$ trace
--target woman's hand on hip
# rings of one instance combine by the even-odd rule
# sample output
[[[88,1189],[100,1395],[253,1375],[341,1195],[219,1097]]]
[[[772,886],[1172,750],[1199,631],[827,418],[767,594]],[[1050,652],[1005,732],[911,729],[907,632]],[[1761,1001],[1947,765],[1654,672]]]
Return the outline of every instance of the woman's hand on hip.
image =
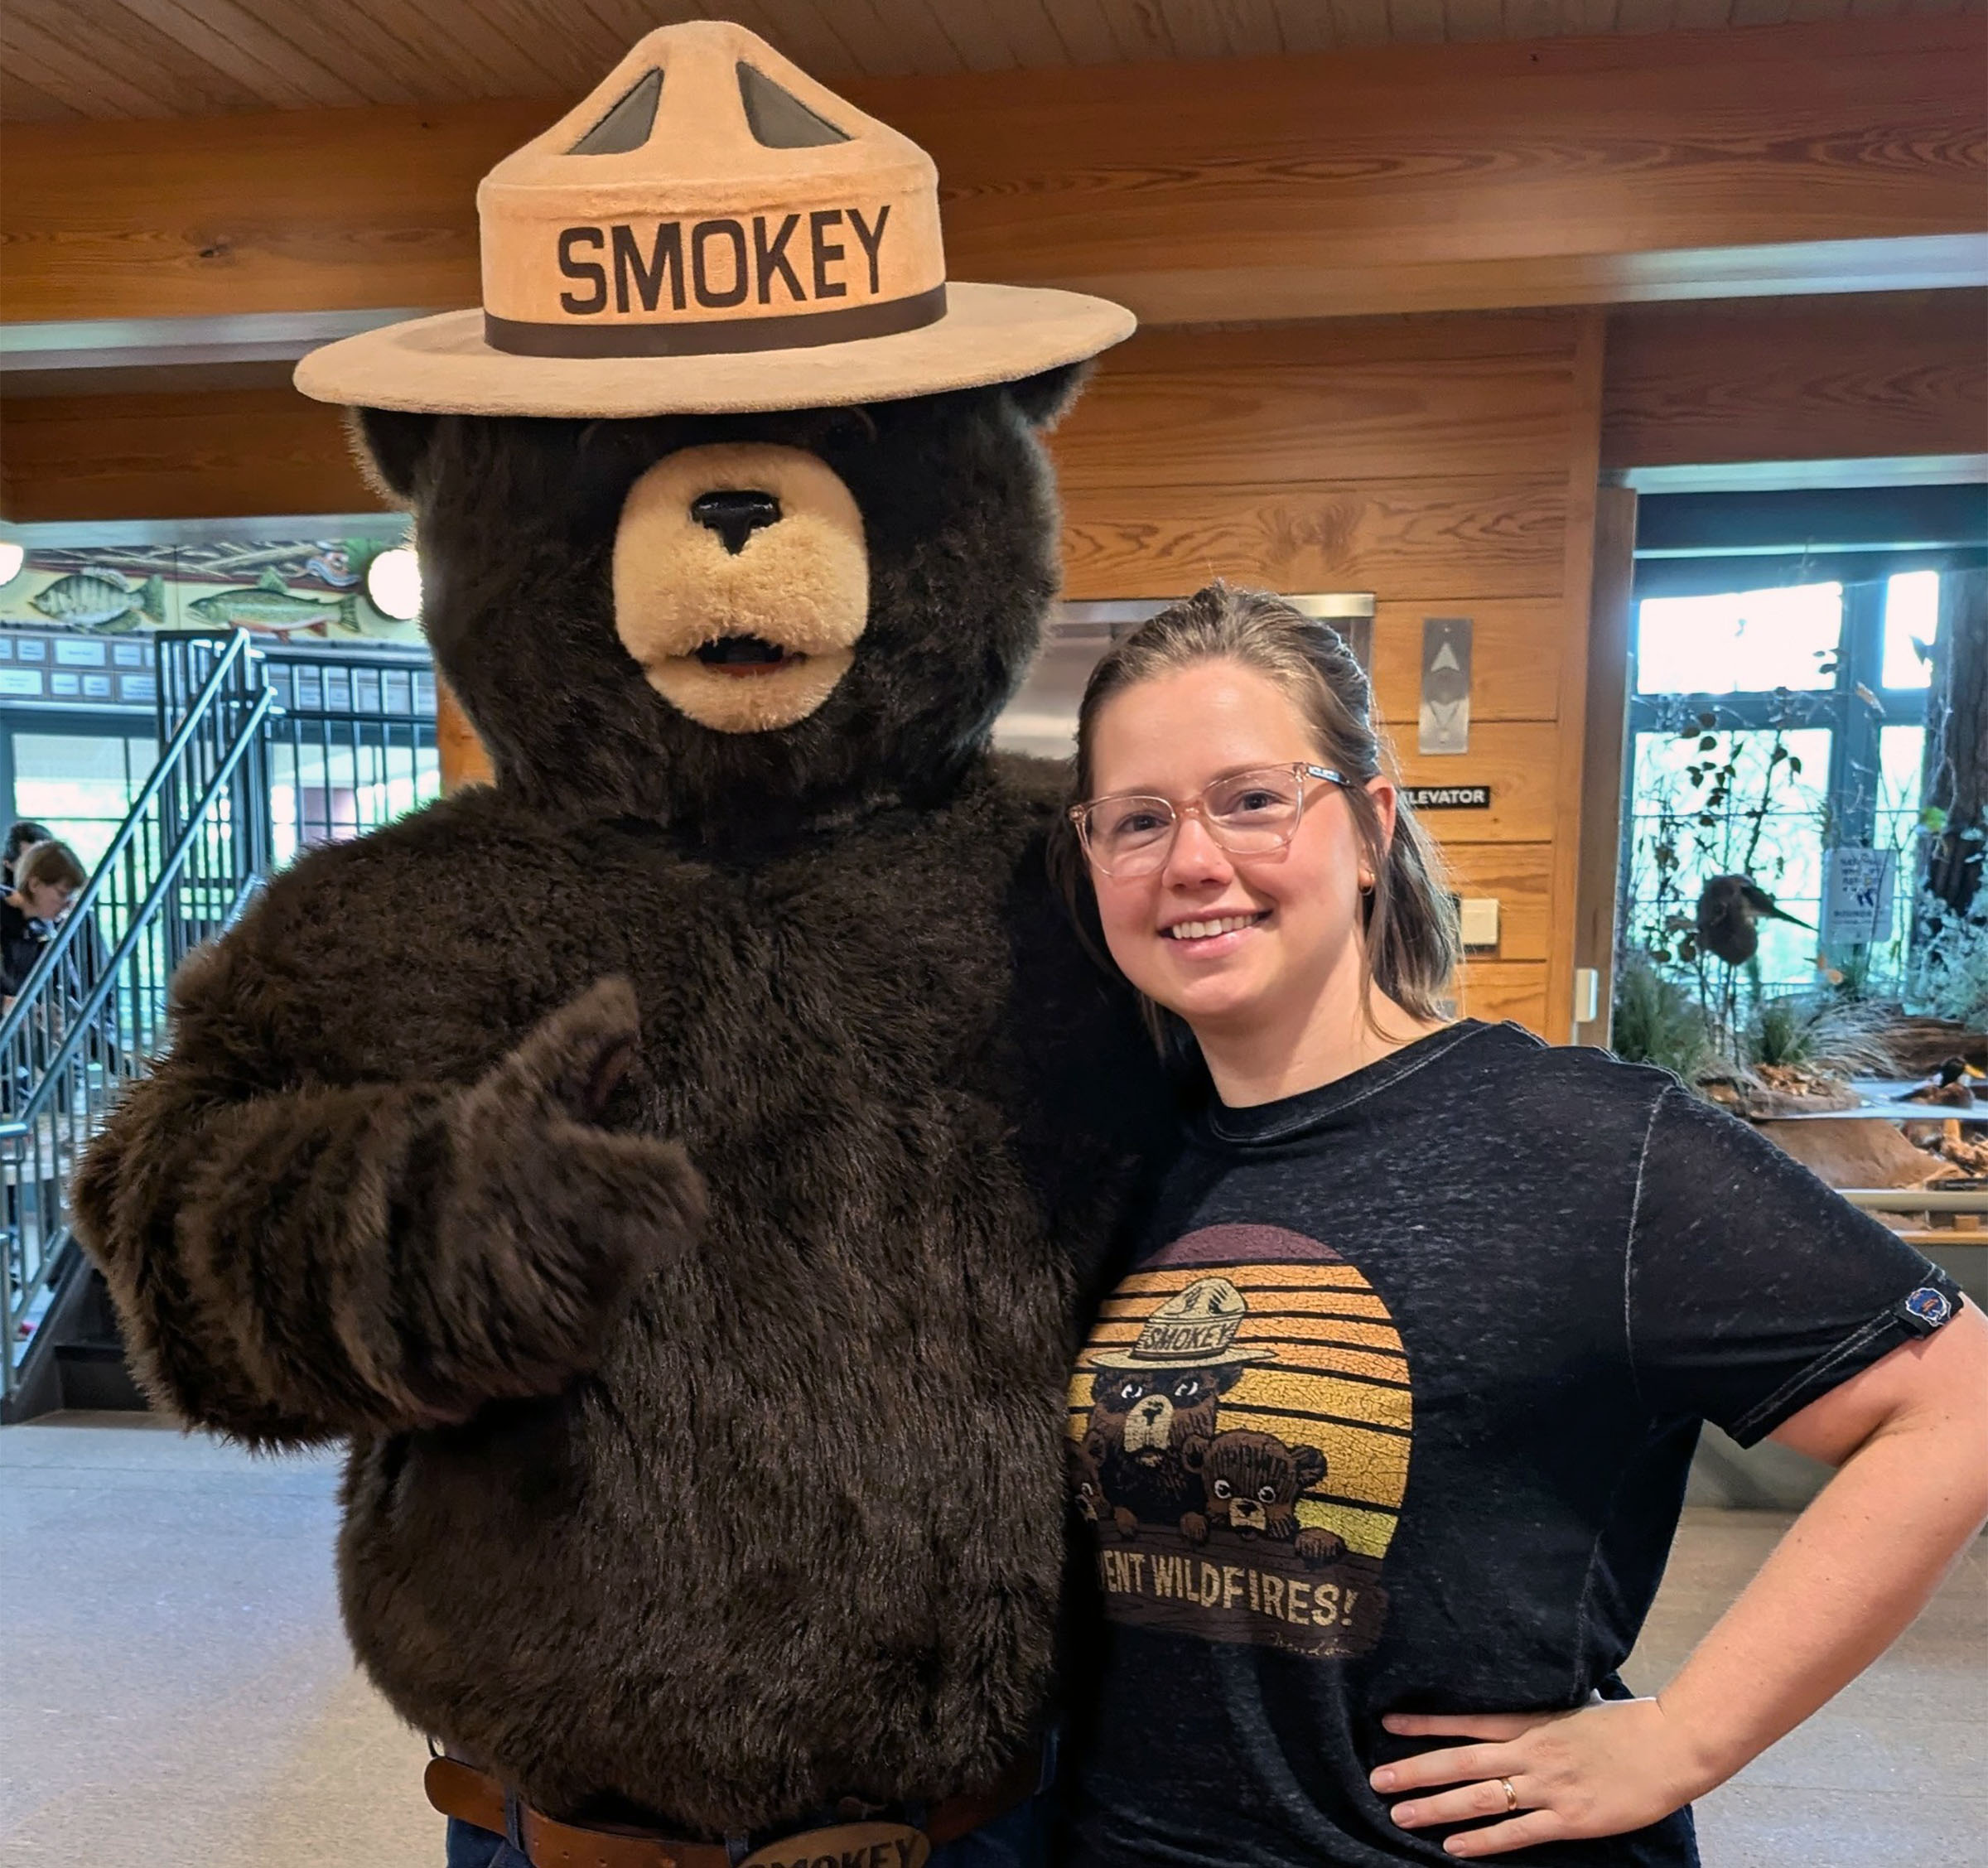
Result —
[[[1390,1715],[1382,1722],[1395,1735],[1478,1741],[1421,1753],[1373,1771],[1369,1783],[1383,1795],[1436,1789],[1393,1805],[1392,1817],[1402,1827],[1416,1830],[1503,1817],[1508,1819],[1452,1837],[1443,1846],[1455,1857],[1485,1856],[1540,1843],[1616,1835],[1657,1822],[1713,1785],[1719,1774],[1705,1769],[1656,1698],[1594,1702],[1571,1711],[1550,1714]]]

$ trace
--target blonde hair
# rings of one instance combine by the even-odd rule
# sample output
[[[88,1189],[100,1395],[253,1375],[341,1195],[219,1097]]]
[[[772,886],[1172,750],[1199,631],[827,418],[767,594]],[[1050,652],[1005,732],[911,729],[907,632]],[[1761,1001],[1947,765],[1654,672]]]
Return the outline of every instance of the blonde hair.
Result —
[[[1140,683],[1204,662],[1228,661],[1261,673],[1280,688],[1298,710],[1323,763],[1339,770],[1373,884],[1363,903],[1363,996],[1369,1009],[1374,987],[1420,1021],[1444,1018],[1461,949],[1455,905],[1439,854],[1405,799],[1398,801],[1392,838],[1385,840],[1379,809],[1365,784],[1382,772],[1385,746],[1372,721],[1371,683],[1341,636],[1326,623],[1307,617],[1275,594],[1215,582],[1148,620],[1100,660],[1089,678],[1078,712],[1075,799],[1089,799],[1093,789],[1093,751],[1098,720],[1109,701]],[[1057,879],[1095,949],[1102,950],[1087,865],[1067,821],[1053,852]],[[1147,1003],[1148,1026],[1169,1049],[1182,1035],[1172,1015]]]
[[[30,845],[16,860],[13,871],[13,887],[20,893],[36,885],[60,886],[78,892],[86,885],[88,876],[73,850],[60,840],[50,839]]]

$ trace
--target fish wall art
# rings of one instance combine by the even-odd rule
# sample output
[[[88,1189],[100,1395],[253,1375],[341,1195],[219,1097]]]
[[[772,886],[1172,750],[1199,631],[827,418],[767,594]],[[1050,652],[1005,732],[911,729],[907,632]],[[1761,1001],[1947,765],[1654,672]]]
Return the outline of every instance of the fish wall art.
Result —
[[[359,645],[369,643],[422,644],[419,622],[397,620],[376,610],[365,592],[365,573],[374,556],[403,542],[397,534],[344,538],[30,549],[17,575],[0,589],[0,624],[106,635],[165,630],[239,629],[286,643]]]

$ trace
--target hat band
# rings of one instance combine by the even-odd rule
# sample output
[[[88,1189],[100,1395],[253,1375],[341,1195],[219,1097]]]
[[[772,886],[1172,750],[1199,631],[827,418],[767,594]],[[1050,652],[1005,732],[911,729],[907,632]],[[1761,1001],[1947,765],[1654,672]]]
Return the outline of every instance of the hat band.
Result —
[[[610,358],[702,355],[803,348],[896,335],[936,323],[947,313],[946,287],[943,282],[924,292],[895,300],[825,311],[669,324],[637,324],[597,326],[516,321],[485,313],[485,341],[494,350],[519,355],[554,358]]]

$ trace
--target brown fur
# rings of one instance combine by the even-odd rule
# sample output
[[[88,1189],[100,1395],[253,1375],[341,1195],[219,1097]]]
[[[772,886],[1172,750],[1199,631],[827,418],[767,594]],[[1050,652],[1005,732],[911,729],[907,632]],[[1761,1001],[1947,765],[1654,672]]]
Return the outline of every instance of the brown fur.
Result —
[[[109,1277],[149,1385],[188,1417],[258,1445],[349,1440],[340,1577],[359,1656],[397,1708],[560,1813],[646,1810],[678,1831],[757,1832],[841,1797],[935,1797],[986,1777],[1030,1740],[1047,1687],[1061,1555],[1064,1392],[1077,1296],[1168,1113],[1131,1009],[1077,953],[1042,871],[1061,775],[991,758],[987,728],[1027,662],[1052,582],[1053,503],[1025,417],[1050,413],[1069,389],[1057,381],[827,416],[590,424],[368,415],[379,473],[417,508],[438,664],[495,753],[499,781],[297,865],[176,983],[175,1047],[92,1147],[77,1190],[81,1231]],[[812,446],[855,492],[864,515],[872,603],[852,673],[809,719],[768,734],[712,733],[670,709],[616,640],[608,572],[621,493],[670,448],[732,439]]]

